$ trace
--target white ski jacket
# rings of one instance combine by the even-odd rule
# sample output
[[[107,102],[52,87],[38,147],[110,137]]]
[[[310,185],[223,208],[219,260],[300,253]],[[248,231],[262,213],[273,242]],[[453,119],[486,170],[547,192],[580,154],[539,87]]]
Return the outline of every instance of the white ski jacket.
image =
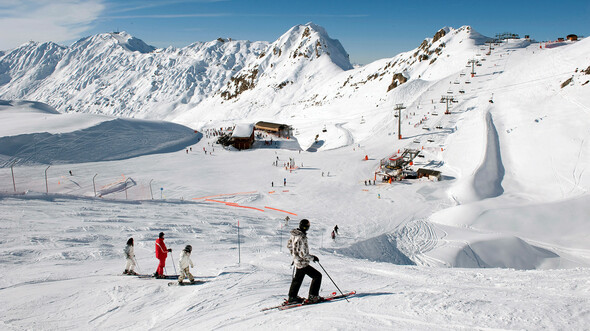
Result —
[[[128,259],[134,259],[135,255],[134,254],[134,246],[130,245],[127,245],[124,250],[125,257]]]
[[[182,270],[188,268],[189,266],[194,268],[194,265],[191,259],[190,258],[190,253],[187,252],[183,250],[180,255],[180,263],[179,261],[180,269]]]
[[[305,233],[299,229],[294,229],[290,231],[291,236],[287,243],[287,247],[293,257],[294,264],[297,269],[301,269],[307,267],[313,259],[313,256],[309,254],[309,249],[307,237]]]

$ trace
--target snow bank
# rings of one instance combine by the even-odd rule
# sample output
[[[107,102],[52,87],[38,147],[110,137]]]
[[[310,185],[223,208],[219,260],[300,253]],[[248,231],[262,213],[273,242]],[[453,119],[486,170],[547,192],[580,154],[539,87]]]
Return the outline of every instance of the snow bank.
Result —
[[[356,243],[347,248],[339,249],[335,251],[342,255],[359,259],[366,259],[371,261],[392,263],[400,265],[414,265],[415,263],[406,256],[399,250],[397,249],[396,238],[389,234],[385,234]]]
[[[0,110],[0,118],[7,129],[0,138],[0,166],[7,167],[15,161],[20,165],[29,164],[55,164],[78,163],[125,159],[150,154],[177,151],[197,142],[202,135],[185,126],[165,122],[110,118],[103,116],[80,114],[61,114],[54,112],[49,108],[38,103],[5,103]]]

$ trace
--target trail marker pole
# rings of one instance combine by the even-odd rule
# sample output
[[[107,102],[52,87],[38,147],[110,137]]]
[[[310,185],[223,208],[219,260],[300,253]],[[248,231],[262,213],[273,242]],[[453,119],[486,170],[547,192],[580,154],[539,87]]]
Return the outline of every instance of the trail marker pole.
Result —
[[[238,264],[242,263],[241,262],[241,258],[240,241],[240,230],[239,219],[237,222],[238,244]]]
[[[151,183],[152,183],[153,179],[151,179],[149,183],[150,189],[150,193],[152,201],[153,199],[153,195]]]
[[[16,193],[16,190],[15,181],[13,168],[15,163],[17,162],[15,161],[14,161],[11,166],[11,170],[13,183],[14,192]]]
[[[93,180],[94,196],[95,198],[96,196],[96,190],[95,181],[95,177],[99,174],[96,174],[94,175],[92,180]]]
[[[282,252],[282,225],[280,221],[279,224],[279,229],[280,245],[280,252]]]
[[[47,174],[47,170],[51,167],[49,166],[45,169],[45,173],[46,189],[46,194],[48,194],[48,185]]]
[[[161,201],[163,198],[163,188],[160,188],[161,192]]]
[[[125,190],[126,200],[128,200],[127,187],[127,183],[128,179],[126,179],[125,182]]]

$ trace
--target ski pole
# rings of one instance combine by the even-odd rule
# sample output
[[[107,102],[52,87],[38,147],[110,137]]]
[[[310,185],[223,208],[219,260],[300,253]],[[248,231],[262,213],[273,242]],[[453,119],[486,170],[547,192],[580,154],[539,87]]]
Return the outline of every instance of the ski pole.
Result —
[[[336,284],[330,276],[325,269],[320,263],[319,261],[316,261],[320,266],[332,282],[335,286],[340,292],[343,295],[347,302],[349,302],[349,301],[344,294]]]
[[[140,270],[141,269],[139,265],[135,256],[134,255],[133,259],[136,265],[138,270]]]
[[[174,261],[171,253],[170,256],[171,257],[174,269],[175,275],[177,275],[177,273],[175,267]]]

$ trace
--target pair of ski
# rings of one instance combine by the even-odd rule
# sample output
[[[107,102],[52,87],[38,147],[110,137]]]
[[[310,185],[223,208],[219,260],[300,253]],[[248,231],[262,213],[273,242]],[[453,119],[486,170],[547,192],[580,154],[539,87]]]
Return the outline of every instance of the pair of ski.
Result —
[[[135,275],[128,275],[131,276],[137,276],[138,278],[149,279],[157,279],[174,280],[178,280],[179,275],[165,275],[160,277],[156,277],[152,274],[139,274]],[[206,282],[205,280],[195,280],[191,282],[170,282],[169,281],[168,286],[183,286],[198,285],[202,284]]]
[[[201,280],[195,280],[191,282],[177,282],[179,281],[174,282],[170,282],[169,281],[168,286],[184,286],[199,285],[204,283],[207,281]]]
[[[347,297],[355,295],[357,291],[351,291],[351,292],[340,294],[334,292],[330,295],[325,297],[323,301],[315,302],[314,303],[306,301],[299,303],[289,303],[286,301],[281,305],[264,308],[260,311],[265,311],[275,309],[281,310],[285,310],[293,308],[298,307],[333,301],[346,298]]]
[[[157,278],[152,274],[139,274],[134,276],[136,276],[139,278],[147,278],[164,279],[169,279],[167,280],[174,279],[178,279],[179,275],[165,275]]]

